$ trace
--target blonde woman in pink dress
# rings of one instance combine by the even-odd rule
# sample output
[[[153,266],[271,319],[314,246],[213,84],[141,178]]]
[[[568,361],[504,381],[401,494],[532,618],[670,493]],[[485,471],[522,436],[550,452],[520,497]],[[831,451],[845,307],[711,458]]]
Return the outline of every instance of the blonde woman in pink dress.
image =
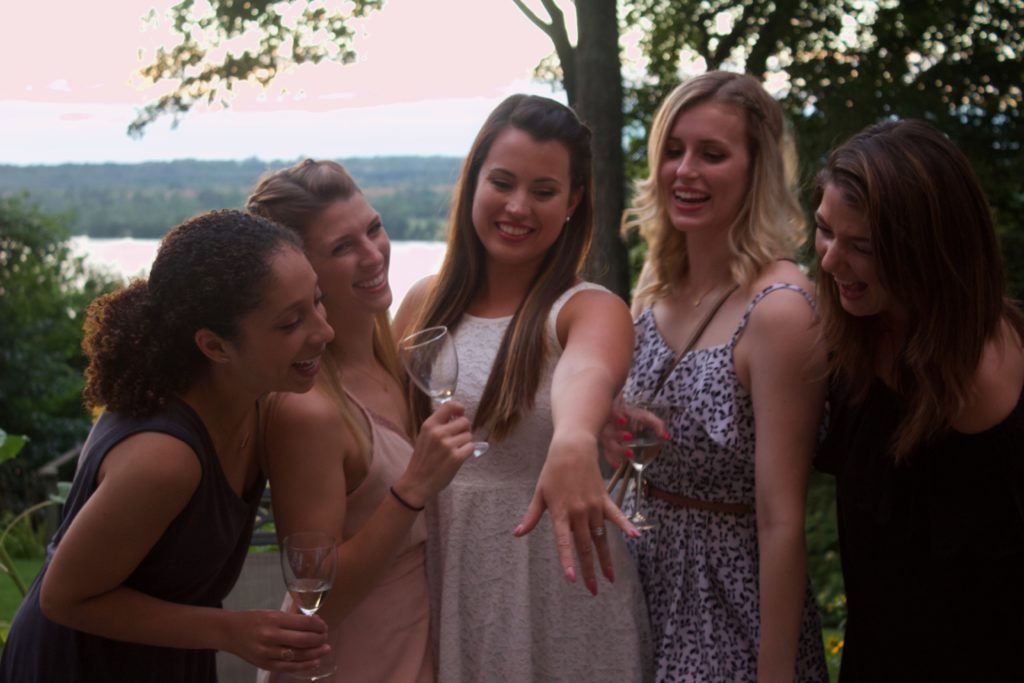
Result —
[[[318,276],[328,320],[336,331],[315,388],[306,395],[288,394],[277,395],[268,410],[267,463],[279,539],[294,531],[327,531],[338,540],[337,581],[318,613],[325,620],[337,667],[334,679],[367,683],[431,683],[435,678],[433,658],[428,645],[428,605],[424,555],[425,525],[422,513],[426,501],[446,485],[472,451],[468,422],[457,402],[448,403],[424,421],[414,443],[388,313],[392,298],[388,278],[390,244],[381,219],[343,167],[334,162],[306,160],[262,179],[249,200],[248,209],[291,228],[302,236],[308,257]]]

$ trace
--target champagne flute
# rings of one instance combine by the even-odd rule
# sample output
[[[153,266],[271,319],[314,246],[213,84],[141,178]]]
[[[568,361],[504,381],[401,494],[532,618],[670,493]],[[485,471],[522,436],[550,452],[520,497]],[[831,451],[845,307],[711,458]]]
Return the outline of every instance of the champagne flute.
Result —
[[[404,338],[399,343],[399,356],[411,379],[437,406],[452,399],[457,385],[458,375],[458,359],[454,341],[446,326],[435,326],[423,329]],[[477,458],[487,452],[489,445],[486,441],[475,441],[473,455]]]
[[[643,474],[645,469],[660,453],[665,442],[660,431],[654,427],[652,417],[656,417],[665,423],[671,411],[671,407],[664,404],[655,404],[635,397],[627,396],[623,399],[623,411],[627,420],[626,427],[633,437],[625,443],[633,450],[633,457],[628,460],[635,472],[635,488],[634,511],[628,520],[639,530],[651,530],[657,528],[657,522],[646,517],[642,512],[644,493],[644,483]]]
[[[333,537],[323,532],[296,532],[284,537],[281,550],[281,564],[285,583],[294,603],[301,613],[310,616],[316,614],[323,600],[333,585],[336,569],[337,548]],[[318,668],[309,671],[289,674],[293,677],[309,680],[318,680],[332,675],[336,668],[333,653],[321,658]]]

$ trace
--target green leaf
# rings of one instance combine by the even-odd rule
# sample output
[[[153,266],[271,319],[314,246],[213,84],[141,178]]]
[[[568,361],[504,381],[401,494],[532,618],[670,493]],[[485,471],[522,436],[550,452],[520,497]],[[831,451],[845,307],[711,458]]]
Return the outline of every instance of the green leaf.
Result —
[[[72,486],[72,482],[66,481],[57,481],[57,493],[49,495],[48,500],[59,505],[64,505],[66,502]]]
[[[14,458],[29,439],[24,436],[7,434],[4,430],[0,429],[0,463]]]

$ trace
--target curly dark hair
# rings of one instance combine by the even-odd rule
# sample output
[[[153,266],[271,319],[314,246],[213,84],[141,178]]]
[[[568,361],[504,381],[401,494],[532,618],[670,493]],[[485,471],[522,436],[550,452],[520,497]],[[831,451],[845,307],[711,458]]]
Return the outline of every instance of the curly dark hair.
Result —
[[[172,395],[184,391],[207,361],[194,342],[195,331],[206,328],[229,340],[237,339],[239,319],[260,306],[270,276],[272,258],[283,249],[293,248],[302,253],[301,243],[295,233],[269,220],[238,210],[218,210],[198,215],[173,228],[162,240],[148,279],[137,279],[126,287],[96,299],[87,309],[83,347],[90,361],[85,373],[84,399],[90,408],[103,406],[120,413],[136,416],[152,415]]]

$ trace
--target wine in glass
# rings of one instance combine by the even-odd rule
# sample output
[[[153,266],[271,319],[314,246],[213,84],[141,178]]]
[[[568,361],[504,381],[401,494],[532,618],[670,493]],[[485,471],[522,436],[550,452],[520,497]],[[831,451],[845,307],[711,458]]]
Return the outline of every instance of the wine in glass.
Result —
[[[645,516],[642,512],[644,489],[643,473],[645,469],[659,454],[665,441],[660,430],[656,428],[653,418],[659,418],[665,425],[672,409],[669,405],[652,403],[638,398],[628,396],[623,399],[622,408],[627,421],[626,428],[633,437],[625,443],[633,450],[633,456],[629,461],[635,472],[635,488],[634,511],[628,520],[639,530],[651,530],[657,527],[657,523]]]
[[[410,377],[419,389],[428,395],[437,406],[452,399],[457,385],[458,375],[458,359],[454,341],[446,326],[435,326],[423,329],[404,338],[399,343],[399,356]],[[487,452],[489,445],[486,441],[475,441],[473,455],[477,458]]]
[[[331,535],[320,532],[296,532],[284,537],[281,550],[281,564],[286,587],[299,611],[306,615],[316,614],[323,600],[331,588],[335,579],[337,551],[334,539]],[[317,669],[289,675],[307,680],[318,680],[332,675],[336,668],[332,653],[322,658]]]

